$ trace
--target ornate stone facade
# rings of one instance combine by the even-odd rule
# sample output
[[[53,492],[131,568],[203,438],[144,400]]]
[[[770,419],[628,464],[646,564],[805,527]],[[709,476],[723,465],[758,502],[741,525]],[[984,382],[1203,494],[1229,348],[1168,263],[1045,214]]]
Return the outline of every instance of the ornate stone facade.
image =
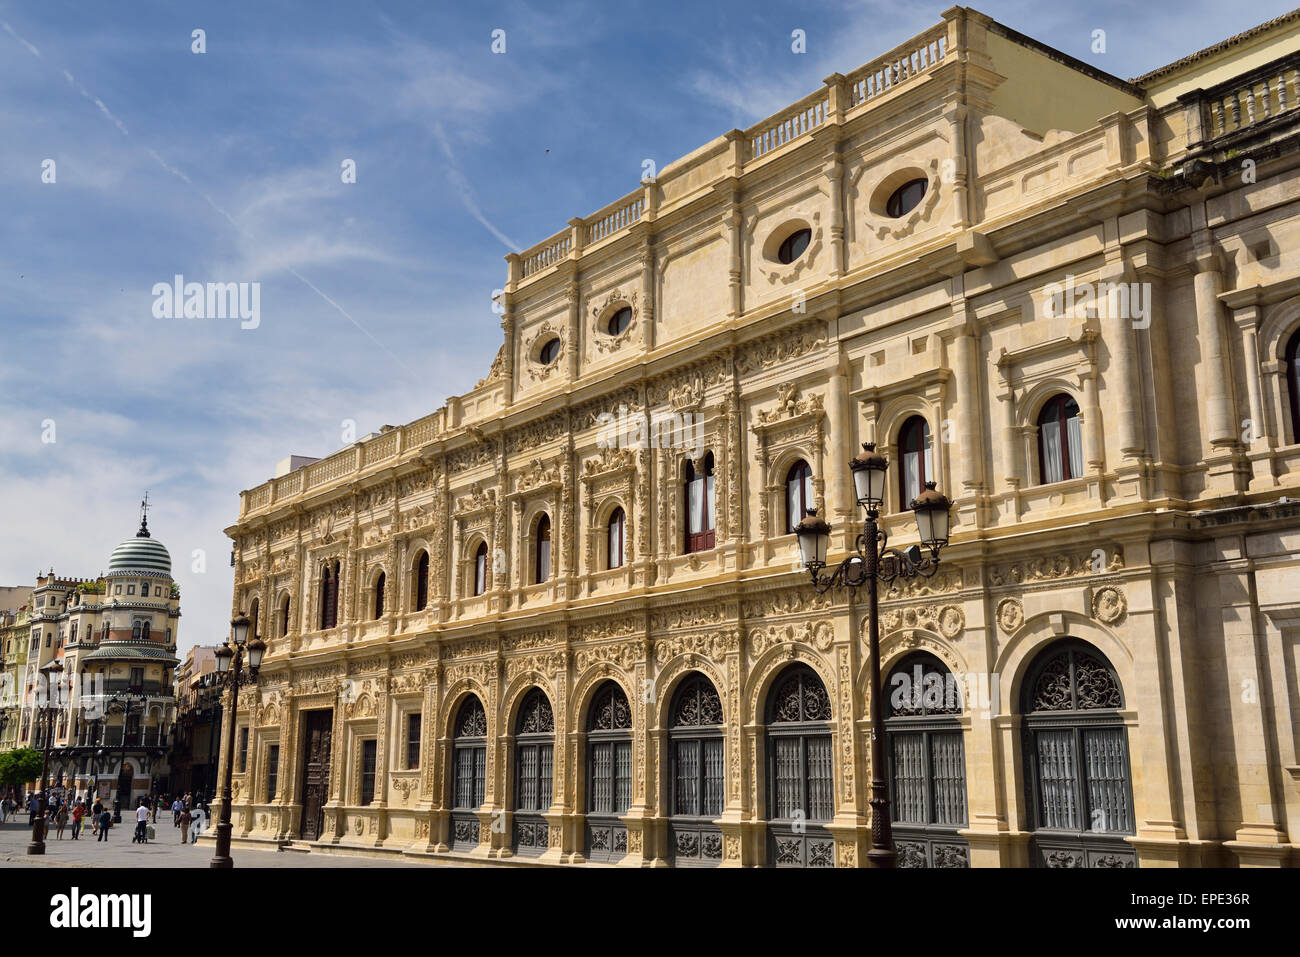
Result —
[[[269,647],[261,682],[239,713],[254,733],[238,799],[243,838],[347,845],[399,852],[573,864],[617,847],[621,864],[859,866],[869,846],[867,661],[862,599],[812,593],[788,529],[789,476],[807,464],[814,501],[834,523],[833,560],[852,546],[857,521],[846,464],[861,441],[874,441],[894,463],[882,521],[895,545],[916,540],[900,482],[902,426],[919,415],[932,438],[924,470],[955,500],[953,537],[937,576],[882,590],[883,672],[921,658],[965,686],[961,707],[894,711],[943,740],[962,770],[947,841],[899,840],[901,862],[932,866],[1294,864],[1300,797],[1294,645],[1300,628],[1300,423],[1292,422],[1285,347],[1300,326],[1297,22],[1286,18],[1241,43],[1126,83],[1056,53],[958,6],[930,31],[753,129],[720,137],[622,201],[510,260],[501,320],[506,339],[486,379],[436,412],[241,494],[232,612],[255,609]],[[1062,662],[1055,702],[1079,711],[1076,741],[1112,762],[1111,845],[1090,848],[1085,825],[1059,847],[1043,835],[1053,795],[1026,784],[1061,741],[1026,689],[1047,663]],[[629,703],[625,789],[626,807],[594,833],[592,698],[612,680]],[[674,695],[701,674],[716,691],[722,720],[698,736],[713,808],[685,828]],[[773,817],[783,804],[782,721],[827,743],[827,776],[803,797],[820,808],[816,834],[797,841]],[[540,790],[519,749],[538,732],[515,727],[519,703],[536,687],[550,703],[554,725]],[[822,691],[827,711],[795,720],[772,705],[793,674]],[[1131,315],[1103,296],[1057,306],[1075,285],[1122,284]],[[326,769],[305,753],[307,729],[330,744]],[[481,725],[456,727],[471,697],[485,708]],[[803,228],[807,246],[791,264],[777,254]],[[686,528],[696,500],[712,515],[707,529]],[[269,746],[278,746],[277,791],[268,798]],[[306,791],[315,773],[327,774],[318,808]],[[626,307],[632,320],[611,335],[609,317]],[[905,186],[923,197],[898,213]]]

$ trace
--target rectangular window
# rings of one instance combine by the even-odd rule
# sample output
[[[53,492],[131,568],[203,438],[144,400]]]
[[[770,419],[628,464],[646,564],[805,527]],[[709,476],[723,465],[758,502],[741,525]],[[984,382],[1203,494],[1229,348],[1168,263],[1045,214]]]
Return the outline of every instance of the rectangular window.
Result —
[[[700,741],[684,741],[676,743],[675,752],[676,778],[674,790],[674,815],[699,815],[699,761]]]
[[[538,543],[538,554],[537,583],[544,583],[549,579],[551,567],[551,543],[549,539],[544,539]]]
[[[614,748],[614,800],[613,807],[614,813],[625,814],[631,806],[632,783],[631,770],[631,742],[618,742]]]
[[[278,778],[279,745],[270,745],[268,749],[268,768],[267,791],[267,802],[273,801],[276,797]]]
[[[1042,422],[1040,427],[1042,439],[1041,453],[1043,457],[1043,475],[1045,484],[1062,481],[1064,477],[1062,467],[1061,448],[1060,444],[1061,440],[1059,423],[1055,421]]]
[[[158,598],[162,597],[161,590],[161,586],[155,586],[154,591],[154,597],[158,597]]]
[[[130,671],[130,686],[137,688],[142,687],[144,683],[144,669],[141,667],[133,667]]]
[[[815,821],[830,820],[834,813],[833,767],[831,741],[830,736],[806,738],[807,745],[808,789],[808,819]]]
[[[892,746],[893,780],[893,810],[896,822],[925,824],[929,823],[925,795],[924,768],[924,737],[922,733],[907,733],[895,732],[890,735]]]
[[[422,716],[418,713],[408,715],[407,724],[406,769],[417,769],[420,765],[420,753]]]
[[[135,595],[135,584],[131,584],[127,586],[127,595]]]
[[[1040,730],[1036,734],[1036,746],[1040,787],[1039,827],[1056,829],[1083,830],[1083,824],[1077,801],[1078,767],[1074,730]]]
[[[470,747],[456,749],[455,798],[455,807],[460,808],[476,808],[483,805],[485,790],[486,749],[482,747]]]
[[[241,728],[239,738],[238,773],[244,773],[247,769],[247,760],[249,741],[249,728]]]
[[[591,746],[591,768],[590,772],[591,786],[589,801],[589,809],[592,813],[603,814],[613,813],[612,777],[613,745],[609,743],[598,743]]]
[[[1086,771],[1088,811],[1090,815],[1089,828],[1097,831],[1131,833],[1133,829],[1133,815],[1130,807],[1125,760],[1125,730],[1121,728],[1099,728],[1082,730],[1083,753]]]
[[[76,641],[78,627],[77,623],[72,623],[70,630],[70,641],[74,644]]]
[[[807,819],[807,811],[801,791],[801,770],[802,760],[800,739],[782,737],[773,739],[775,773],[774,819],[787,820],[794,818],[797,812]]]
[[[377,751],[377,742],[373,739],[362,741],[361,766],[361,786],[360,805],[370,805],[374,801]]]
[[[943,825],[965,825],[967,821],[966,804],[965,764],[961,731],[931,733],[929,740],[931,754],[930,761],[933,786],[934,822]]]

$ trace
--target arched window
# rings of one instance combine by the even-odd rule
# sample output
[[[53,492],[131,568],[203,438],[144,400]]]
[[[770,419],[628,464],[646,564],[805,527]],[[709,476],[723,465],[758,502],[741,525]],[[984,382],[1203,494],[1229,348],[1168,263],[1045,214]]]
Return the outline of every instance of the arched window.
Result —
[[[900,511],[908,509],[911,503],[923,490],[927,481],[936,480],[933,469],[931,433],[927,422],[922,416],[911,416],[903,424],[899,433],[898,447],[901,463],[900,474],[900,501],[898,507]]]
[[[786,510],[787,514],[786,533],[794,533],[796,527],[808,510],[815,506],[811,467],[804,461],[800,460],[793,464],[786,476]]]
[[[486,542],[481,542],[475,552],[474,565],[474,579],[473,594],[477,596],[485,594],[487,587],[487,564],[488,550]]]
[[[714,513],[714,458],[711,452],[706,454],[696,469],[696,463],[688,460],[684,468],[685,550],[688,554],[714,548],[715,538]]]
[[[554,730],[553,714],[549,700],[540,688],[533,688],[525,697],[520,707],[516,722],[515,757],[515,784],[514,843],[516,854],[542,855],[549,846],[549,826],[542,814],[550,809],[552,798]]]
[[[551,524],[549,518],[546,514],[542,514],[537,520],[534,529],[534,584],[540,584],[545,582],[550,578],[551,568]]]
[[[281,599],[278,617],[279,629],[279,636],[284,637],[288,635],[290,628],[290,596],[286,594]]]
[[[1124,707],[1122,688],[1110,663],[1095,647],[1076,639],[1063,639],[1041,652],[1028,672],[1022,694],[1024,749],[1030,806],[1029,823],[1033,829],[1032,864],[1050,867],[1135,867],[1133,851],[1122,835],[1135,833],[1126,727],[1118,712]]]
[[[1297,330],[1290,339],[1285,351],[1285,368],[1287,388],[1289,395],[1291,424],[1292,428],[1292,443],[1300,443],[1300,330]]]
[[[109,620],[104,620],[102,627],[101,641],[107,641],[110,637],[110,628],[111,624]]]
[[[320,628],[325,630],[337,626],[337,620],[340,563],[336,561],[332,563],[326,563],[322,568],[320,587]]]
[[[385,591],[386,577],[385,573],[381,571],[375,580],[374,589],[374,596],[373,617],[376,621],[384,616],[385,606]]]
[[[669,726],[669,758],[670,798],[669,851],[676,863],[716,865],[722,858],[722,836],[715,820],[723,813],[725,776],[723,712],[720,697],[713,683],[702,674],[694,673],[683,679],[671,703]]]
[[[259,625],[260,613],[260,601],[255,597],[250,601],[248,616],[250,620],[249,639],[260,637],[260,629]],[[145,637],[147,637],[147,624],[146,622]]]
[[[1082,477],[1083,467],[1081,425],[1078,405],[1073,398],[1065,394],[1058,394],[1047,401],[1038,417],[1040,466],[1040,480],[1044,484]]]
[[[904,657],[891,671],[885,683],[885,725],[892,822],[899,867],[969,867],[968,845],[956,832],[967,825],[967,813],[963,733],[958,718],[962,711],[962,694],[954,677],[938,658],[922,651]]]
[[[625,543],[626,539],[625,514],[621,507],[617,507],[610,516],[607,531],[607,567],[612,570],[623,566],[625,559]]]
[[[589,860],[608,861],[622,857],[627,852],[627,830],[620,818],[631,807],[632,789],[632,713],[626,695],[615,681],[607,681],[596,690],[588,715],[587,728],[588,775],[586,837],[586,855]]]
[[[413,611],[422,611],[427,607],[429,592],[429,555],[427,551],[421,550],[414,564]]]
[[[142,621],[138,619],[133,620],[132,638],[136,640],[140,639],[141,635],[141,629]]]
[[[834,867],[833,840],[823,824],[834,816],[834,794],[832,741],[828,723],[832,716],[829,696],[821,679],[805,664],[788,667],[774,682],[767,703],[767,736],[769,864],[779,867]]]
[[[151,630],[151,626],[148,620],[141,621],[141,634],[140,636],[142,640],[146,641],[150,640]]]
[[[469,695],[460,706],[453,727],[453,772],[451,830],[450,838],[453,847],[459,850],[471,849],[479,844],[479,821],[473,811],[481,806],[485,800],[487,720],[483,705],[475,695]]]

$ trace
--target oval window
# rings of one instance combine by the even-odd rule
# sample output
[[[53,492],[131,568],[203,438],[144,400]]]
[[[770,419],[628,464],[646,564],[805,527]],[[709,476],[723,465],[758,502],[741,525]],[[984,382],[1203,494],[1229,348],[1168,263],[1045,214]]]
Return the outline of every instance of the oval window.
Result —
[[[917,178],[904,184],[894,191],[886,203],[886,214],[893,218],[900,218],[914,209],[926,194],[928,183],[925,178]]]
[[[626,306],[617,310],[610,318],[607,325],[607,330],[610,335],[617,336],[621,334],[628,328],[631,323],[632,317],[632,312],[631,308]]]
[[[800,257],[808,247],[811,237],[811,230],[807,227],[794,232],[781,243],[778,252],[778,260],[783,264],[790,264]]]
[[[542,364],[548,365],[555,361],[558,357],[560,352],[561,344],[559,338],[552,338],[543,345],[539,354],[539,359]]]

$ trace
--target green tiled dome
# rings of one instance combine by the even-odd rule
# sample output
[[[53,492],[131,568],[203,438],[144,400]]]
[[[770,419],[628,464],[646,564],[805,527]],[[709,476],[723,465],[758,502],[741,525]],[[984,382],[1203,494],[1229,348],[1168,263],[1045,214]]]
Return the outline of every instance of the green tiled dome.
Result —
[[[171,565],[170,556],[166,548],[158,541],[149,537],[146,530],[141,534],[118,545],[111,554],[108,567],[108,574],[119,573],[141,573],[171,576]]]

